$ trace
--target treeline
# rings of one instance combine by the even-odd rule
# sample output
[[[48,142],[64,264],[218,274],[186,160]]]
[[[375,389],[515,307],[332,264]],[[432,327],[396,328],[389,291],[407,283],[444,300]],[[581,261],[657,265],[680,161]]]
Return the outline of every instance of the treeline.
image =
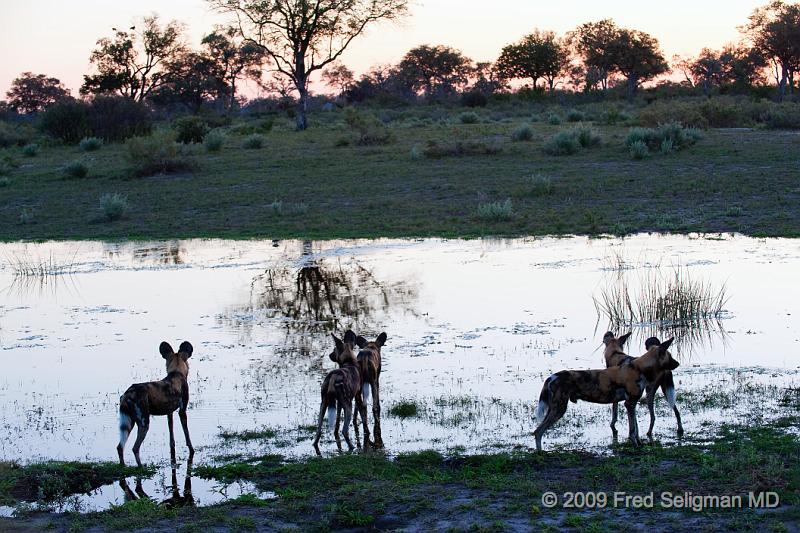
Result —
[[[177,21],[162,23],[157,16],[145,17],[129,28],[100,39],[89,57],[93,72],[86,74],[76,100],[57,78],[27,72],[15,79],[0,107],[0,117],[40,113],[58,105],[58,112],[43,122],[52,129],[68,116],[80,125],[75,135],[96,135],[112,140],[127,133],[102,131],[101,124],[112,108],[124,118],[124,126],[140,134],[135,125],[150,109],[168,114],[213,111],[228,114],[248,108],[275,111],[286,111],[297,117],[298,129],[306,128],[305,111],[315,102],[309,89],[309,77],[318,70],[333,93],[329,99],[338,104],[374,101],[459,101],[466,106],[481,107],[500,94],[539,99],[557,95],[575,98],[634,98],[644,85],[649,92],[668,94],[745,94],[797,99],[800,82],[800,5],[775,1],[754,10],[740,29],[742,40],[718,50],[704,49],[694,58],[673,58],[670,66],[655,37],[639,30],[620,27],[611,19],[585,23],[563,36],[538,29],[503,47],[494,62],[476,62],[446,45],[422,45],[409,50],[397,64],[376,66],[358,78],[339,59],[345,48],[370,24],[407,15],[407,2],[396,0],[311,3],[286,0],[298,9],[281,9],[284,3],[245,3],[208,0],[215,9],[253,22],[246,25],[213,28],[196,50],[186,44],[185,27]],[[247,80],[258,84],[270,97],[247,102],[239,93],[240,85]]]

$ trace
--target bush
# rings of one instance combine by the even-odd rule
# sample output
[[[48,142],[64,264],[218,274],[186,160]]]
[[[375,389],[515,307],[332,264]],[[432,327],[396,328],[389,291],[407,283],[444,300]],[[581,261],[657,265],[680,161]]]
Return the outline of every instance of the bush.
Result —
[[[109,222],[118,220],[122,218],[128,210],[129,206],[126,196],[116,193],[112,194],[108,193],[101,196],[99,202],[99,207],[102,218]]]
[[[537,174],[529,176],[526,180],[526,183],[528,187],[528,194],[531,196],[546,196],[552,194],[554,189],[553,181],[550,177]]]
[[[83,162],[77,161],[73,161],[63,167],[63,172],[65,177],[75,179],[82,179],[88,176],[88,168]]]
[[[480,204],[477,209],[477,215],[479,219],[490,221],[503,221],[511,219],[513,216],[513,209],[511,199],[507,199],[502,202],[492,202]]]
[[[29,143],[33,137],[33,132],[27,127],[20,125],[13,125],[6,122],[0,121],[0,148],[6,148],[16,146],[23,146]]]
[[[450,156],[492,155],[496,154],[502,151],[502,145],[495,143],[487,143],[483,141],[458,141],[442,143],[433,140],[429,140],[422,152],[426,158],[438,158]]]
[[[584,127],[577,127],[572,130],[582,148],[589,148],[597,146],[601,143],[601,138],[598,132],[594,128]]]
[[[183,147],[176,142],[175,135],[172,131],[156,133],[148,137],[136,137],[129,139],[126,143],[129,161],[132,166],[132,173],[136,176],[144,176],[175,173],[194,169],[194,163],[186,153]]]
[[[226,137],[222,131],[218,130],[213,130],[208,132],[203,139],[203,143],[205,148],[207,152],[219,152],[222,148],[226,139]]]
[[[25,145],[22,149],[22,153],[27,157],[35,157],[39,152],[39,145],[34,143]]]
[[[701,106],[694,102],[682,102],[673,99],[669,101],[657,101],[642,109],[638,113],[638,123],[644,126],[655,127],[661,124],[673,122],[678,123],[686,127],[703,128],[709,128],[709,121],[702,113]]]
[[[512,139],[516,141],[531,141],[533,138],[533,129],[528,125],[522,125],[515,130],[512,134]]]
[[[80,149],[86,152],[90,152],[99,150],[104,144],[102,139],[95,137],[85,137],[80,141],[79,146]]]
[[[128,98],[116,96],[97,96],[92,100],[88,118],[91,134],[110,142],[126,140],[132,137],[149,135],[152,130],[152,117],[150,111],[143,103],[135,102]],[[82,135],[78,138],[82,138],[86,135]]]
[[[625,144],[629,149],[635,144],[642,143],[650,150],[668,153],[674,150],[679,150],[695,143],[701,137],[696,129],[686,128],[677,123],[673,122],[671,123],[663,124],[656,129],[648,128],[632,128],[626,137]]]
[[[369,145],[376,145],[389,143],[391,139],[391,135],[387,127],[373,115],[360,112],[350,106],[345,111],[344,115],[345,121],[349,128],[357,133],[357,144],[364,146]]]
[[[89,122],[89,115],[90,109],[89,105],[74,99],[65,99],[51,106],[41,114],[39,128],[45,133],[68,144],[76,144],[83,138],[90,134],[91,130]]]
[[[567,117],[567,122],[581,122],[585,120],[585,114],[579,110],[573,109],[568,112]]]
[[[191,115],[180,117],[174,121],[173,126],[176,132],[176,141],[183,144],[201,143],[208,132],[209,128],[205,120],[197,116]]]
[[[800,105],[796,104],[786,103],[784,104],[773,104],[762,116],[763,121],[767,128],[772,129],[800,129]]]
[[[636,140],[629,145],[629,152],[632,158],[639,160],[643,159],[649,156],[649,149],[647,143],[641,140]]]
[[[560,116],[556,114],[550,114],[547,120],[550,125],[560,125],[562,121]]]
[[[247,136],[242,143],[242,147],[246,149],[259,149],[263,147],[264,141],[264,136],[257,134]]]
[[[461,99],[461,105],[467,107],[473,108],[478,107],[485,107],[488,103],[488,99],[486,95],[479,91],[474,90],[462,94]]]
[[[551,139],[546,142],[544,148],[545,152],[551,155],[570,155],[576,153],[580,150],[581,146],[576,136],[567,131],[561,131],[554,135]]]
[[[459,121],[463,124],[475,124],[479,122],[479,116],[474,112],[464,112],[459,115]]]

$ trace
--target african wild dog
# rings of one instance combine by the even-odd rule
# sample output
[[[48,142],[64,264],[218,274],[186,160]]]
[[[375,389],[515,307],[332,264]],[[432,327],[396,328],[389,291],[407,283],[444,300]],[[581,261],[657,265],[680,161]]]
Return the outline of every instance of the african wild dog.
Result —
[[[349,436],[349,427],[353,411],[353,403],[355,399],[357,407],[363,410],[361,396],[362,379],[354,348],[356,341],[356,335],[349,329],[345,334],[343,341],[332,334],[335,344],[335,348],[329,357],[339,364],[339,368],[329,372],[323,380],[321,388],[321,401],[316,434],[313,445],[318,455],[321,455],[318,444],[322,434],[322,427],[326,412],[328,417],[328,428],[332,427],[338,410],[344,410],[345,416],[343,430],[344,437],[350,450],[354,449]]]
[[[641,445],[635,410],[647,384],[645,374],[666,368],[673,369],[679,365],[667,350],[674,339],[670,339],[662,344],[652,347],[643,355],[621,365],[599,370],[561,371],[549,377],[543,385],[536,414],[539,425],[534,432],[537,450],[541,450],[541,440],[544,432],[563,416],[568,406],[569,401],[576,402],[582,400],[594,403],[615,403],[624,400],[628,414],[629,430],[629,438],[634,445]],[[618,345],[618,339],[613,342]]]
[[[379,381],[381,370],[381,350],[387,339],[387,334],[383,331],[374,341],[368,342],[362,337],[357,337],[357,343],[360,349],[357,358],[362,378],[362,401],[360,410],[364,431],[364,449],[369,446],[369,432],[366,414],[366,403],[372,394],[373,431],[374,439],[373,446],[377,448],[383,447],[380,423],[380,392]]]
[[[650,372],[646,377],[648,382],[646,388],[646,399],[650,416],[650,423],[647,435],[651,439],[655,420],[654,403],[656,391],[660,387],[676,418],[678,427],[677,432],[680,437],[684,432],[680,414],[675,403],[675,390],[673,374],[671,369],[665,369],[659,372]],[[607,367],[617,366],[635,359],[621,350],[631,333],[621,336],[615,344],[613,332],[607,332],[604,336],[603,341],[606,346],[604,356]],[[610,425],[614,436],[618,434],[615,425],[618,413],[618,403],[612,403],[612,420]],[[645,341],[645,349],[648,350],[652,347],[660,344],[659,338],[651,337]]]
[[[139,450],[148,432],[151,415],[166,415],[168,421],[171,461],[175,462],[175,445],[173,427],[173,413],[177,408],[189,453],[189,461],[193,458],[194,452],[189,433],[186,412],[189,400],[188,375],[189,368],[188,361],[194,349],[189,342],[184,341],[176,354],[168,342],[161,342],[159,350],[166,363],[167,376],[163,380],[131,385],[121,397],[119,410],[120,426],[120,441],[117,447],[120,464],[124,465],[124,447],[135,423],[137,427],[137,437],[133,447],[133,451],[137,465],[141,466]]]

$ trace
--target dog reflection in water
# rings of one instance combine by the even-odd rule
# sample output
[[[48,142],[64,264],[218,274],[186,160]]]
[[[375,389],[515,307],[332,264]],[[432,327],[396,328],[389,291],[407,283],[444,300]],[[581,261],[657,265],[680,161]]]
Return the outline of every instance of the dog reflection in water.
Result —
[[[192,507],[195,503],[192,493],[191,474],[192,465],[189,463],[186,470],[182,496],[178,484],[177,469],[173,466],[171,470],[171,496],[161,501],[161,505],[168,507]],[[137,477],[135,483],[133,491],[125,478],[119,480],[119,485],[123,491],[125,496],[125,502],[142,499],[142,498],[153,499],[143,490],[141,477]]]

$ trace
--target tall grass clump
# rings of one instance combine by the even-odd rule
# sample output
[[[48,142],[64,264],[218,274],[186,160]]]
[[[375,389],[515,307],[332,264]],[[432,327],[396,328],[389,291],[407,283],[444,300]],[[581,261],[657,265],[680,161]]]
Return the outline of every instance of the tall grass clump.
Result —
[[[652,152],[659,152],[665,154],[685,148],[694,144],[699,140],[701,134],[694,128],[685,128],[676,121],[661,125],[657,128],[632,128],[628,133],[625,139],[625,144],[628,148],[632,158],[641,160]]]
[[[264,137],[259,134],[248,135],[243,141],[241,146],[245,149],[261,149],[264,144]]]
[[[100,197],[99,204],[99,208],[102,219],[109,222],[118,220],[124,217],[129,208],[127,197],[118,193],[106,193]]]
[[[22,151],[23,155],[27,157],[36,157],[39,152],[39,145],[34,143],[23,146]]]
[[[362,146],[366,146],[388,144],[391,140],[391,135],[390,131],[385,124],[378,119],[375,115],[361,112],[353,108],[346,108],[344,115],[346,124],[352,131],[356,133],[356,143]]]
[[[637,140],[632,142],[629,146],[629,153],[631,157],[636,160],[641,160],[647,158],[650,154],[648,146],[643,140]]]
[[[389,407],[389,414],[392,416],[403,419],[417,416],[419,412],[419,408],[416,402],[412,400],[402,400]]]
[[[562,121],[560,116],[557,114],[553,113],[548,116],[547,121],[550,125],[560,125]]]
[[[213,130],[208,132],[203,139],[203,144],[207,152],[219,152],[222,148],[226,139],[225,135],[222,131],[218,130]]]
[[[489,221],[505,221],[513,218],[513,207],[510,199],[506,199],[505,201],[490,202],[479,204],[477,211],[477,215],[479,219]]]
[[[464,112],[459,115],[459,121],[463,124],[475,124],[479,122],[479,117],[477,113],[473,112]]]
[[[136,137],[129,139],[126,143],[128,158],[132,168],[133,175],[139,177],[188,171],[194,168],[194,163],[182,145],[177,144],[175,133],[171,131],[161,131],[146,137]]]
[[[84,137],[79,143],[79,147],[82,151],[89,152],[96,151],[100,149],[104,144],[102,139],[97,137]]]
[[[66,178],[77,179],[82,179],[88,176],[89,170],[87,166],[83,162],[79,161],[73,161],[64,166],[62,170],[63,173]]]
[[[516,128],[512,134],[512,140],[522,142],[527,142],[532,140],[534,135],[533,129],[529,125],[525,124]]]
[[[441,142],[434,140],[428,140],[422,151],[423,155],[427,158],[433,159],[454,156],[493,155],[502,152],[503,148],[501,144],[496,142],[487,142],[480,140],[459,140],[451,142]]]
[[[526,178],[525,183],[528,195],[536,197],[549,195],[553,193],[554,189],[554,184],[551,177],[539,174],[534,174]]]
[[[586,115],[581,111],[576,109],[572,109],[568,111],[566,118],[568,122],[581,122],[586,119]]]
[[[33,258],[28,255],[15,255],[8,259],[14,278],[43,278],[71,274],[75,272],[75,256],[68,260],[60,260],[51,254],[45,258]]]
[[[571,155],[577,153],[582,148],[589,148],[597,146],[601,143],[601,138],[599,134],[595,129],[583,126],[579,126],[568,130],[563,130],[557,133],[546,142],[544,146],[545,152],[552,155]]]

